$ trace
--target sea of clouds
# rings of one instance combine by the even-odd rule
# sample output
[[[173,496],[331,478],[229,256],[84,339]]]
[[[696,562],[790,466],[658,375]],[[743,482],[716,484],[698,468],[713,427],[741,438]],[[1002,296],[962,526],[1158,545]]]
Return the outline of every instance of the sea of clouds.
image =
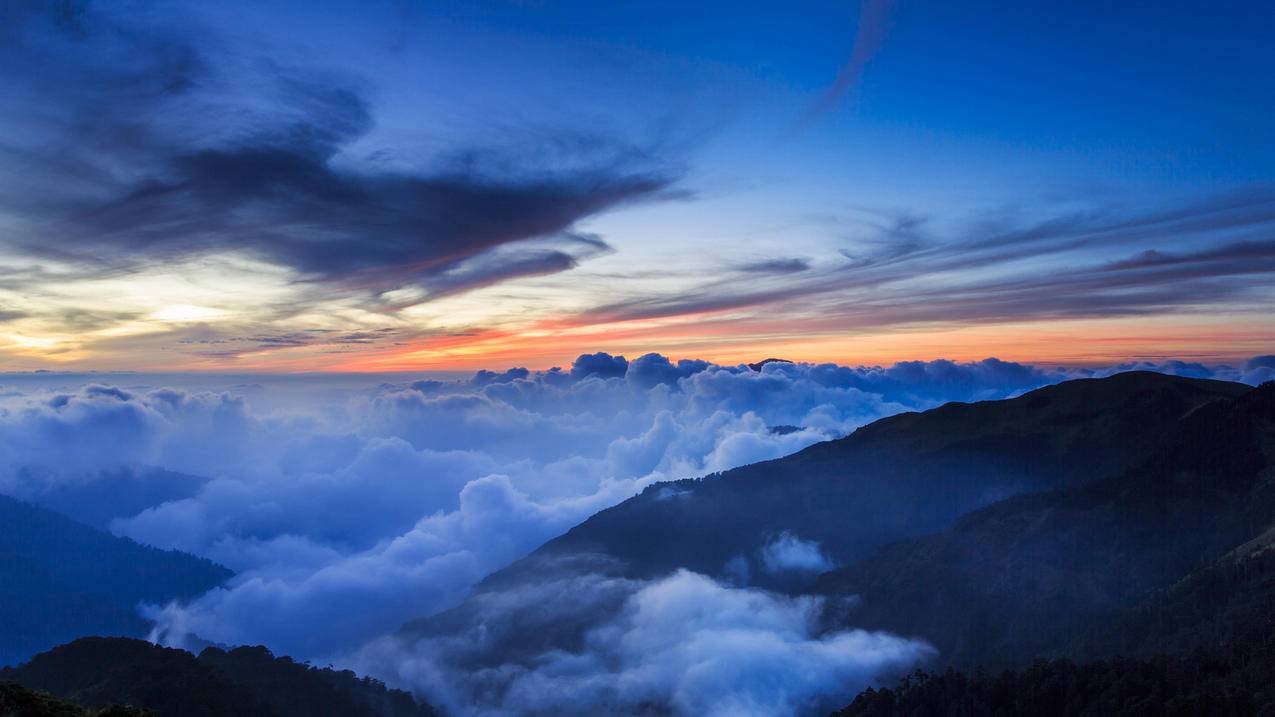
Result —
[[[227,644],[259,643],[299,658],[353,660],[465,713],[532,713],[510,706],[535,704],[546,713],[568,712],[564,704],[668,704],[678,714],[786,714],[836,685],[861,684],[880,669],[915,660],[929,648],[901,638],[855,632],[816,636],[809,624],[810,602],[716,582],[685,572],[651,582],[610,585],[607,616],[584,634],[578,653],[547,652],[500,676],[501,696],[474,702],[474,683],[441,689],[463,660],[448,646],[419,640],[407,651],[387,648],[401,624],[457,605],[475,583],[591,515],[663,480],[691,477],[785,455],[888,415],[958,401],[1005,398],[1063,379],[1140,369],[1258,383],[1275,377],[1275,356],[1257,357],[1241,366],[1206,366],[1192,363],[1130,364],[1100,370],[1048,369],[998,360],[907,362],[883,368],[772,362],[758,370],[648,354],[633,360],[599,353],[580,356],[568,369],[485,371],[463,378],[256,377],[8,375],[0,405],[0,492],[65,509],[83,495],[112,532],[154,546],[184,550],[218,561],[238,573],[229,583],[189,603],[142,607],[157,624],[155,638],[180,646],[195,637]],[[766,557],[773,570],[809,569],[827,560],[817,546],[781,535]],[[133,477],[147,488],[120,488]]]

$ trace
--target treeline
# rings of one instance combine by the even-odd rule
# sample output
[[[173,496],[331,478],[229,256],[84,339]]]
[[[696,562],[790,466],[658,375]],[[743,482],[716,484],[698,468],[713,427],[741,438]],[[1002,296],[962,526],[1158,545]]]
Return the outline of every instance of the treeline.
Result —
[[[378,680],[357,677],[353,672],[314,667],[283,657],[278,659],[263,647],[243,647],[228,651],[216,648],[205,649],[198,657],[187,651],[161,647],[139,640],[124,638],[83,638],[40,654],[19,667],[0,670],[0,679],[48,693],[87,709],[106,709],[114,705],[131,705],[152,710],[164,717],[434,717],[431,707],[418,704],[409,693],[388,688]]]
[[[14,682],[0,682],[0,717],[155,717],[153,712],[127,706],[115,705],[97,710],[89,710],[46,693],[28,689]]]
[[[1025,669],[1003,672],[995,676],[948,671],[940,674],[916,673],[905,678],[894,688],[866,690],[833,717],[987,717],[1016,715],[1046,717],[1140,717],[1144,716],[1193,717],[1208,715],[1275,715],[1275,651],[1267,649],[1256,654],[1243,649],[1209,653],[1202,650],[1179,656],[1161,656],[1143,660],[1123,658],[1079,664],[1065,659],[1038,662]]]

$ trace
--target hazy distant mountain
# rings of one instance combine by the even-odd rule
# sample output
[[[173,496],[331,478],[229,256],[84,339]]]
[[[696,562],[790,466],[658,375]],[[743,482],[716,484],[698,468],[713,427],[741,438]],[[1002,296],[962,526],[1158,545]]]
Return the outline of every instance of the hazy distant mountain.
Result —
[[[48,483],[36,493],[20,497],[94,527],[108,529],[111,519],[132,516],[146,509],[165,502],[181,500],[195,495],[209,479],[151,467],[111,469],[83,479]]]
[[[790,456],[701,478],[654,485],[635,497],[597,514],[488,581],[490,585],[513,579],[545,557],[597,552],[620,560],[627,575],[649,578],[682,567],[713,576],[732,576],[760,586],[790,588],[800,576],[765,561],[765,549],[785,536],[819,546],[829,564],[850,565],[890,542],[949,528],[961,515],[1014,495],[1086,484],[1142,461],[1165,442],[1183,415],[1214,399],[1236,397],[1250,389],[1246,385],[1132,371],[1103,379],[1078,380],[1042,388],[1011,400],[948,404],[926,412],[903,414],[877,421],[842,439],[817,444]]]
[[[229,651],[208,647],[198,657],[186,651],[156,646],[144,641],[122,638],[83,638],[41,654],[19,667],[0,670],[0,681],[7,680],[50,693],[87,708],[100,708],[115,704],[129,704],[154,710],[159,714],[186,717],[427,717],[435,714],[429,706],[418,705],[408,693],[387,689],[382,683],[343,671],[316,668],[274,656],[263,647],[241,648]]]
[[[136,613],[138,602],[161,603],[197,596],[232,576],[230,571],[207,560],[176,551],[158,550],[94,529],[46,509],[0,495],[0,664],[11,664],[44,649],[84,635],[144,635],[148,626]]]

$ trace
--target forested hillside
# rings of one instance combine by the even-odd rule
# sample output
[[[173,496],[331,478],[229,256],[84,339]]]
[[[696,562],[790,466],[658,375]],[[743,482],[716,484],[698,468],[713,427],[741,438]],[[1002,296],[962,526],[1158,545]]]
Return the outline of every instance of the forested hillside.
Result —
[[[0,670],[0,678],[49,693],[88,709],[102,709],[118,704],[141,706],[167,717],[429,717],[435,713],[426,705],[418,705],[408,693],[387,689],[384,684],[346,671],[312,667],[284,657],[276,657],[263,647],[243,647],[228,651],[210,647],[198,655],[127,638],[83,638],[41,654],[19,667]]]
[[[143,636],[149,626],[137,613],[138,603],[162,604],[175,599],[189,599],[227,580],[233,573],[220,565],[185,553],[154,549],[82,524],[47,509],[0,495],[0,665],[11,664],[68,640],[87,635]]]

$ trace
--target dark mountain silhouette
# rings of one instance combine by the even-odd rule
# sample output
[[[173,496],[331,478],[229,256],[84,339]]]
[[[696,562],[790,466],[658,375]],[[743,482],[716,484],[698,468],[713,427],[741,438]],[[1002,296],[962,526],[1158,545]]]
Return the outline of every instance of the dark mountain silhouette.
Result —
[[[831,594],[859,590],[862,608],[851,617],[858,624],[882,627],[902,625],[946,648],[942,660],[956,665],[1023,664],[1032,656],[1066,656],[992,676],[952,671],[906,678],[895,688],[862,692],[838,717],[875,717],[949,715],[1138,715],[1275,715],[1275,671],[1275,384],[1267,383],[1237,399],[1213,402],[1184,417],[1163,450],[1136,467],[1084,488],[1022,497],[970,515],[945,534],[894,544],[864,563],[823,577],[821,587]]]
[[[951,670],[938,674],[918,673],[904,678],[893,688],[865,690],[848,706],[830,717],[996,717],[1067,717],[1078,715],[1117,717],[1231,715],[1268,715],[1275,711],[1275,691],[1270,690],[1271,675],[1275,674],[1275,652],[1267,649],[1257,653],[1230,651],[1217,654],[1202,651],[1140,660],[1123,658],[1079,664],[1068,660],[1040,661],[1026,668],[993,675],[982,673],[971,675]]]
[[[435,714],[429,706],[418,705],[408,693],[387,689],[383,683],[348,672],[308,666],[285,657],[277,658],[263,647],[244,647],[228,651],[207,647],[198,657],[183,650],[161,647],[139,640],[124,638],[83,638],[40,654],[19,667],[0,670],[0,679],[49,693],[91,710],[122,704],[152,709],[161,716],[210,717],[428,717]]]
[[[1275,713],[1275,694],[1270,677],[1275,674],[1275,552],[1266,539],[1233,552],[1164,590],[1155,591],[1131,607],[1088,627],[1071,647],[1079,656],[1097,651],[1133,655],[1081,663],[1061,658],[994,675],[955,672],[910,675],[891,688],[865,691],[835,717],[944,717],[958,710],[961,715],[1133,715],[1267,715]]]
[[[0,717],[155,717],[153,712],[133,707],[114,705],[106,708],[90,710],[52,696],[46,693],[28,689],[12,682],[0,682]]]
[[[1083,485],[1143,461],[1165,442],[1183,416],[1211,401],[1243,395],[1250,387],[1227,382],[1184,378],[1145,372],[1129,372],[1108,378],[1079,380],[1042,388],[1011,400],[948,404],[926,412],[901,414],[862,427],[846,438],[817,444],[790,456],[713,475],[652,486],[637,496],[599,513],[487,581],[487,587],[518,580],[522,571],[537,572],[547,559],[594,552],[620,560],[627,576],[651,577],[683,567],[713,576],[728,576],[727,561],[748,561],[751,584],[791,590],[792,575],[769,575],[757,557],[762,547],[785,531],[820,545],[837,565],[853,564],[887,543],[948,528],[963,514],[1015,495]]]
[[[1252,600],[1268,604],[1273,594],[1263,552],[1275,527],[1275,385],[1267,383],[1237,398],[1216,400],[1181,417],[1162,448],[1137,465],[1090,484],[1012,498],[968,515],[949,531],[888,546],[866,561],[821,577],[819,590],[834,595],[859,594],[860,606],[845,618],[857,626],[918,635],[932,642],[949,665],[998,667],[1019,664],[1038,656],[1099,656],[1184,649],[1235,637],[1241,611],[1252,613]]]
[[[144,635],[148,624],[137,615],[136,606],[142,602],[160,604],[176,599],[190,599],[225,581],[233,573],[207,560],[183,553],[155,549],[100,531],[43,508],[0,495],[0,664],[11,664],[47,648],[84,635]]]
[[[757,362],[747,364],[747,366],[751,371],[760,372],[766,364],[776,363],[792,363],[792,361],[785,359],[771,357],[773,358],[767,358]]]

